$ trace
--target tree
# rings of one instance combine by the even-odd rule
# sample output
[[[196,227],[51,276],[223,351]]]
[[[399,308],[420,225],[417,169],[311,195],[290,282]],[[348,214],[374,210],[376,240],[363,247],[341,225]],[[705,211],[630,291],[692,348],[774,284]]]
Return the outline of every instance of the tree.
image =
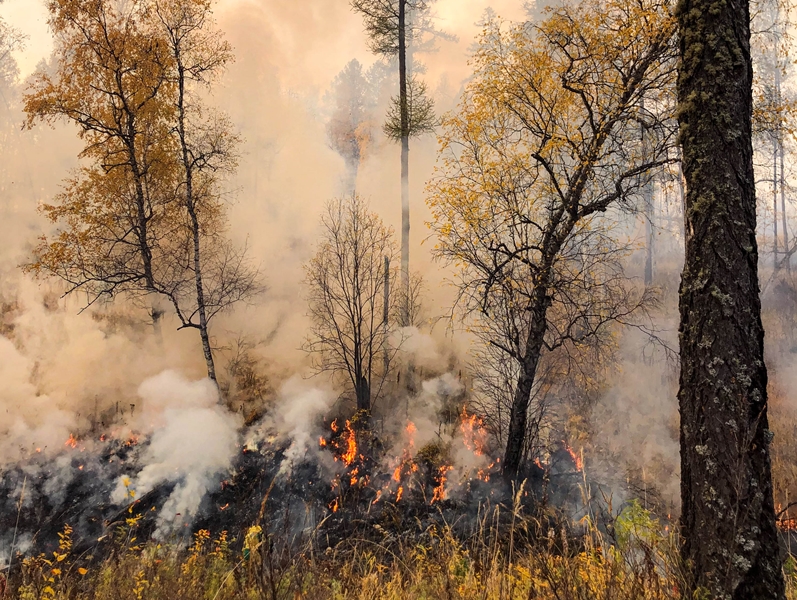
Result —
[[[224,238],[224,208],[220,198],[220,177],[234,171],[236,164],[235,149],[239,141],[227,116],[210,111],[200,103],[197,88],[209,88],[218,75],[233,58],[231,47],[213,25],[210,0],[156,0],[155,8],[171,58],[167,75],[175,90],[172,134],[175,138],[181,174],[175,191],[188,217],[188,257],[186,270],[193,274],[193,293],[184,292],[180,277],[173,280],[178,284],[167,290],[183,328],[199,329],[209,379],[217,380],[209,332],[209,323],[216,314],[237,302],[247,299],[258,291],[257,274],[247,263],[245,250],[240,250]]]
[[[80,156],[88,163],[71,176],[54,203],[43,206],[44,214],[60,228],[53,237],[42,237],[29,270],[53,274],[68,283],[66,293],[84,291],[89,305],[124,293],[133,298],[165,296],[172,304],[183,328],[198,328],[210,379],[216,379],[207,325],[216,314],[257,291],[256,275],[248,266],[244,253],[224,238],[226,223],[219,190],[220,176],[234,169],[236,139],[226,118],[202,107],[196,87],[207,86],[231,58],[230,48],[213,28],[209,0],[132,0],[123,4],[110,0],[49,0],[50,22],[62,54],[54,74],[39,73],[24,101],[30,127],[38,121],[54,122],[60,119],[76,124],[86,144]],[[161,313],[153,308],[153,319],[157,321]]]
[[[152,294],[161,275],[157,270],[163,255],[168,254],[167,240],[172,207],[168,184],[173,170],[166,146],[169,136],[166,109],[160,98],[162,88],[169,85],[166,75],[168,57],[165,46],[147,30],[147,6],[140,0],[135,0],[122,7],[108,0],[49,0],[50,25],[62,55],[55,74],[38,73],[24,101],[28,128],[38,121],[53,123],[60,118],[77,125],[86,145],[80,156],[89,162],[68,180],[56,203],[44,205],[43,212],[52,221],[67,224],[53,240],[43,239],[37,250],[33,270],[54,273],[69,284],[68,292],[82,289],[91,304],[101,297],[112,297],[118,293]]]
[[[19,129],[17,110],[19,97],[19,69],[12,53],[24,47],[26,37],[20,32],[0,18],[0,155],[0,193],[2,197],[2,207],[0,211],[4,215],[11,211],[15,200],[14,195],[15,187],[12,182],[20,180],[19,165],[12,159],[21,152],[18,143]]]
[[[351,0],[351,7],[363,16],[371,49],[374,53],[390,57],[398,56],[399,83],[399,96],[393,99],[384,128],[388,137],[401,143],[401,195],[402,217],[401,244],[401,297],[410,299],[409,243],[410,225],[409,186],[409,138],[431,131],[434,122],[433,103],[426,95],[426,86],[409,71],[407,60],[408,44],[414,33],[410,18],[412,14],[418,14],[428,10],[428,0]],[[409,324],[409,300],[405,300],[400,323],[405,326]]]
[[[314,364],[319,372],[329,372],[343,383],[355,396],[358,411],[370,414],[373,403],[382,393],[396,349],[388,349],[388,341],[394,329],[395,294],[388,294],[385,286],[386,270],[396,257],[392,232],[358,195],[330,201],[321,220],[322,236],[316,254],[305,267],[311,325],[311,332],[305,348],[314,357]]]
[[[331,97],[334,107],[330,120],[327,125],[327,135],[331,145],[344,159],[348,174],[348,193],[355,194],[357,176],[364,150],[370,140],[370,112],[371,106],[370,85],[362,70],[362,65],[354,58],[336,77],[332,84]]]
[[[521,24],[505,32],[495,23],[487,29],[476,56],[476,77],[467,89],[458,113],[444,119],[440,168],[430,186],[431,225],[439,240],[434,256],[458,266],[459,303],[466,316],[478,315],[477,334],[510,357],[517,370],[508,423],[503,469],[506,477],[515,478],[522,463],[530,401],[543,352],[590,343],[612,322],[624,322],[648,301],[647,291],[637,295],[629,285],[620,261],[627,249],[612,237],[613,222],[605,213],[624,207],[632,210],[654,170],[668,163],[675,127],[671,117],[674,70],[674,22],[665,3],[657,0],[600,2],[596,0],[555,8],[541,25]],[[648,132],[644,147],[639,138],[640,124]]]
[[[752,156],[752,78],[749,2],[740,0],[718,4],[704,0],[681,0],[677,11],[680,34],[680,62],[678,80],[678,109],[686,186],[686,257],[680,291],[680,339],[681,367],[679,396],[681,457],[682,555],[693,576],[686,594],[698,589],[717,599],[780,599],[785,598],[773,504],[767,414],[767,373],[764,357],[757,260],[755,185]]]
[[[751,50],[754,66],[753,93],[754,97],[753,116],[753,127],[754,159],[758,158],[755,171],[760,171],[758,182],[769,187],[771,195],[761,187],[758,191],[766,221],[771,210],[773,230],[771,239],[758,237],[762,246],[771,241],[772,245],[774,276],[785,266],[790,273],[791,255],[797,250],[797,246],[789,237],[786,205],[787,185],[786,167],[789,150],[786,139],[795,132],[794,122],[797,111],[797,104],[787,82],[791,69],[791,62],[783,58],[788,55],[791,46],[790,21],[790,5],[779,0],[762,0],[756,4],[755,15],[751,23]]]

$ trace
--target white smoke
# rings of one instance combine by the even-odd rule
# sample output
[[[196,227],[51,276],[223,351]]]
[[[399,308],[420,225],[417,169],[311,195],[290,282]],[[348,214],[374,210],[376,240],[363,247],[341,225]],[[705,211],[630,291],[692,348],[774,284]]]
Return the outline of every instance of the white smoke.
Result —
[[[0,335],[0,406],[5,414],[0,419],[0,466],[14,463],[39,451],[49,453],[61,450],[64,442],[76,425],[75,413],[59,408],[47,394],[40,394],[31,380],[35,365],[31,360],[20,352],[11,341]]]
[[[273,438],[290,442],[280,466],[279,474],[288,475],[295,465],[307,459],[312,459],[322,466],[331,467],[334,461],[330,453],[318,447],[321,433],[319,429],[319,422],[322,416],[328,413],[336,398],[336,394],[330,390],[313,386],[299,376],[294,376],[284,383],[280,390],[277,403],[274,409],[264,420],[262,430]]]
[[[138,392],[144,403],[138,420],[142,433],[151,435],[150,444],[140,458],[144,468],[132,478],[119,478],[112,499],[119,504],[134,495],[138,497],[167,482],[175,482],[176,486],[162,508],[158,520],[158,534],[163,535],[182,523],[189,522],[197,515],[205,495],[216,486],[230,468],[238,449],[239,429],[242,424],[240,417],[219,404],[217,387],[210,380],[190,381],[175,371],[166,371],[141,383]]]

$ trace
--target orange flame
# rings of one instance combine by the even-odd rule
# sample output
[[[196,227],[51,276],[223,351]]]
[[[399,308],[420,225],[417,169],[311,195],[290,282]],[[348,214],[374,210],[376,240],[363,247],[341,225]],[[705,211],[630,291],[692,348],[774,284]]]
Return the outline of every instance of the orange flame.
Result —
[[[476,415],[468,415],[467,410],[463,409],[460,426],[465,446],[478,456],[485,455],[487,448],[487,431],[484,429],[483,420]]]
[[[570,455],[575,465],[577,471],[582,471],[583,467],[583,461],[581,456],[574,451],[572,447],[570,447],[563,439],[563,443],[566,450]]]
[[[777,527],[783,531],[793,531],[797,530],[797,518],[791,517],[788,515],[788,511],[784,511],[787,513],[777,519]],[[780,515],[784,512],[782,509],[782,505],[779,503],[776,508],[776,514]]]
[[[454,468],[449,465],[442,465],[439,470],[439,484],[434,488],[432,500],[431,500],[430,504],[432,504],[436,501],[440,501],[444,500],[446,496],[445,487],[448,472]]]
[[[356,458],[357,454],[357,446],[355,433],[348,419],[346,422],[346,431],[344,435],[346,439],[346,450],[340,458],[347,467],[352,464]]]
[[[65,446],[68,446],[72,448],[76,448],[78,444],[78,442],[74,434],[70,434],[70,435],[66,442],[65,441]]]
[[[404,490],[403,486],[399,486],[397,490],[396,498],[396,502],[398,502],[400,501],[403,494],[403,490]]]

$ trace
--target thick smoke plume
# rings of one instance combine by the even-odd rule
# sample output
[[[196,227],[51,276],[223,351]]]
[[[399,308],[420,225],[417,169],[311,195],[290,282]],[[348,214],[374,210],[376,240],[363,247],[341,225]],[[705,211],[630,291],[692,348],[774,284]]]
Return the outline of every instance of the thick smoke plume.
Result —
[[[150,442],[140,459],[141,470],[132,476],[119,478],[112,499],[118,503],[143,495],[165,482],[175,482],[176,486],[159,513],[158,522],[159,532],[164,533],[184,523],[190,523],[196,515],[207,492],[216,487],[229,469],[238,450],[239,430],[242,424],[240,417],[219,405],[218,391],[214,383],[207,379],[192,382],[173,371],[166,371],[141,383],[138,393],[144,403],[135,429],[149,438]]]

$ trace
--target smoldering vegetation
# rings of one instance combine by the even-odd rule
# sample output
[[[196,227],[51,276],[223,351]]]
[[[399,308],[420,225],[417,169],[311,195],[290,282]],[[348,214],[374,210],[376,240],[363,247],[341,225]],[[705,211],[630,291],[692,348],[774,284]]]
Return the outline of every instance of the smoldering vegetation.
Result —
[[[507,271],[474,275],[458,261],[479,263],[486,253],[467,255],[449,236],[477,212],[496,180],[456,187],[440,173],[467,153],[445,154],[490,103],[477,85],[492,59],[502,58],[501,35],[521,36],[547,14],[537,5],[503,2],[501,16],[526,25],[514,28],[481,3],[429,2],[410,45],[410,94],[432,114],[412,132],[407,193],[411,201],[410,270],[402,268],[399,145],[402,135],[398,55],[371,54],[361,17],[345,3],[316,2],[221,2],[213,9],[214,25],[230,43],[236,59],[194,98],[210,111],[224,111],[240,144],[234,169],[214,183],[213,214],[225,215],[218,237],[202,238],[203,249],[243,249],[258,285],[214,318],[209,340],[217,382],[209,379],[199,336],[174,310],[194,281],[182,275],[172,297],[145,287],[98,294],[29,269],[43,236],[53,239],[65,226],[40,214],[91,162],[74,121],[36,122],[23,131],[25,96],[43,73],[55,78],[62,60],[58,43],[33,72],[19,73],[23,41],[0,21],[0,241],[0,568],[10,596],[25,588],[38,599],[81,593],[118,573],[130,598],[154,597],[156,577],[188,597],[244,597],[248,588],[267,598],[302,597],[302,572],[312,573],[319,590],[342,586],[351,594],[406,583],[413,569],[438,583],[433,595],[465,598],[483,588],[495,597],[544,590],[570,590],[586,568],[618,597],[677,597],[678,571],[672,527],[679,515],[677,289],[683,257],[683,188],[673,143],[667,51],[649,84],[647,150],[654,159],[636,165],[639,105],[629,106],[629,129],[617,132],[611,156],[595,168],[607,180],[587,190],[596,198],[615,184],[615,159],[647,174],[633,179],[617,206],[602,207],[563,244],[531,381],[516,474],[503,473],[519,382],[527,372],[524,337],[537,322],[526,306],[535,296],[531,250]],[[792,206],[761,207],[762,285],[773,414],[775,491],[784,546],[790,548],[796,483],[792,437],[797,417],[792,391],[796,284],[791,273]],[[490,221],[483,233],[517,241],[515,227],[556,213],[520,203],[501,231]],[[539,181],[508,167],[505,198],[534,192]],[[444,202],[472,194],[473,204],[459,223]],[[788,141],[776,158],[786,155],[777,193],[792,191]],[[765,130],[756,157],[768,168],[775,159]],[[51,576],[53,552],[75,567],[68,576]],[[524,155],[527,141],[513,139],[495,152]],[[358,265],[356,301],[348,293],[350,260]],[[184,242],[197,227],[166,248],[186,260]],[[500,197],[490,209],[505,215]]]

